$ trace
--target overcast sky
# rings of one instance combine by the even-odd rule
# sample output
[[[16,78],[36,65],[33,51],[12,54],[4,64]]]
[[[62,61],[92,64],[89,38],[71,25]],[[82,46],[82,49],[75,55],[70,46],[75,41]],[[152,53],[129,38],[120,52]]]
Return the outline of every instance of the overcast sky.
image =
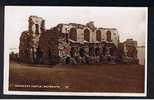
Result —
[[[22,32],[28,29],[28,17],[32,15],[40,16],[41,17],[45,19],[45,23],[46,29],[48,29],[60,23],[76,23],[85,24],[90,21],[94,21],[96,27],[113,28],[117,28],[119,32],[120,37],[120,41],[123,41],[128,38],[132,38],[136,40],[137,40],[139,45],[144,45],[145,43],[145,36],[147,33],[147,8],[143,7],[92,7],[50,7],[28,6],[5,6],[5,34],[9,34],[8,41],[10,49],[11,48],[18,48],[19,46],[19,38]]]

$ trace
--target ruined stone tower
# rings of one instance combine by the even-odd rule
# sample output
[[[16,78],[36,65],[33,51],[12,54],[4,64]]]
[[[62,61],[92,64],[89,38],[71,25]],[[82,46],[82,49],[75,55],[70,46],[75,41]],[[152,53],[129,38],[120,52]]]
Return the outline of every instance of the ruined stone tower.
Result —
[[[43,18],[35,16],[30,16],[28,22],[28,31],[23,32],[20,38],[19,54],[20,59],[21,61],[25,61],[30,63],[34,63],[36,59],[36,56],[37,50],[39,47],[39,41],[40,37],[45,30],[45,20],[44,22]]]

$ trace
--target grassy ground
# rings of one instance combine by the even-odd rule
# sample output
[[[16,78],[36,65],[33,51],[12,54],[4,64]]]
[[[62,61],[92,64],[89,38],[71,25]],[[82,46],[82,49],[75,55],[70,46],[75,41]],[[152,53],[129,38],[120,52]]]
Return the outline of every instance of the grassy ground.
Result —
[[[108,65],[110,64],[96,65],[66,65],[36,65],[24,64],[10,63],[9,83],[9,89],[12,90],[18,90],[39,91],[55,91],[53,92],[60,91],[87,92],[118,92],[135,93],[139,93],[144,92],[144,66],[138,65],[128,65],[124,64]]]

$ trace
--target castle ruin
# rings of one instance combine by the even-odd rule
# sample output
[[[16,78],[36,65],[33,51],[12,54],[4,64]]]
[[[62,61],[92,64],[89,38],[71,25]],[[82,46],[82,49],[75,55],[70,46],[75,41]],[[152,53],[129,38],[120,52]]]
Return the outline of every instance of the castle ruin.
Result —
[[[128,39],[124,42],[122,44],[119,40],[119,34],[117,29],[115,28],[98,28],[94,26],[94,22],[92,21],[84,25],[75,23],[71,23],[65,24],[62,23],[50,29],[45,29],[45,21],[43,18],[35,16],[30,16],[28,21],[29,23],[29,29],[21,34],[20,40],[19,53],[19,58],[21,62],[29,63],[44,64],[55,64],[59,63],[70,64],[83,64],[104,63],[112,64],[121,63],[138,63],[137,54],[137,42],[132,39]]]

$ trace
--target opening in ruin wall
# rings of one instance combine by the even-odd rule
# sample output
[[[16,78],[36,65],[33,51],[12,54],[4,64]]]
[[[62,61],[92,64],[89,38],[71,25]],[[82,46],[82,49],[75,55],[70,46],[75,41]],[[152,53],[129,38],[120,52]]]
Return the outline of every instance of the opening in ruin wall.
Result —
[[[69,37],[76,42],[82,43],[86,42],[95,43],[103,41],[107,42],[111,42],[115,44],[117,46],[118,46],[119,40],[119,35],[117,29],[107,28],[100,28],[93,30],[86,26],[85,26],[81,28],[79,28],[75,26],[64,24],[62,27],[61,32],[64,33],[68,33]],[[110,38],[108,41],[108,34],[106,33],[110,33]],[[74,32],[72,31],[73,29],[74,31]],[[99,36],[96,35],[99,34]]]

